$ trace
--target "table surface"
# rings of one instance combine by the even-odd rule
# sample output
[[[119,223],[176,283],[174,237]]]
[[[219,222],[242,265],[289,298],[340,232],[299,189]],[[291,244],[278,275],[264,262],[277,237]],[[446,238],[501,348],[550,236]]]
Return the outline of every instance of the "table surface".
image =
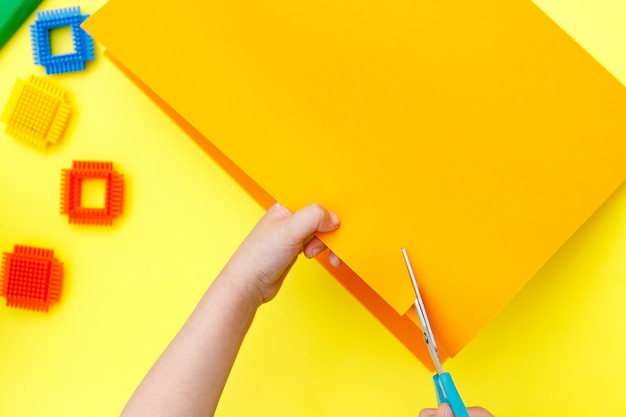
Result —
[[[35,150],[0,131],[0,250],[10,252],[15,243],[50,248],[65,265],[65,278],[61,301],[46,314],[0,306],[0,416],[106,416],[118,414],[140,380],[177,331],[215,275],[264,211],[104,56],[101,46],[96,45],[96,61],[88,63],[87,71],[47,77],[68,90],[75,110],[63,141],[45,151]],[[526,415],[625,414],[626,404],[622,398],[626,361],[620,356],[626,349],[626,258],[626,184],[601,208],[539,272],[525,288],[457,357],[445,363],[467,404],[481,404],[499,415]],[[217,414],[223,416],[293,414],[306,416],[381,415],[417,415],[419,408],[435,404],[429,372],[315,261],[298,261],[278,298],[261,309],[238,357]],[[58,213],[61,169],[70,167],[73,160],[110,160],[126,180],[125,212],[111,227],[69,225],[67,217]],[[536,2],[620,80],[626,84],[626,30],[619,25],[626,15],[626,6],[610,0],[577,2],[543,0]],[[43,74],[43,68],[33,65],[28,29],[25,24],[0,52],[0,106],[4,104],[16,79]],[[84,0],[81,5],[83,13],[94,13],[104,0]],[[62,0],[45,0],[38,10],[74,6]]]

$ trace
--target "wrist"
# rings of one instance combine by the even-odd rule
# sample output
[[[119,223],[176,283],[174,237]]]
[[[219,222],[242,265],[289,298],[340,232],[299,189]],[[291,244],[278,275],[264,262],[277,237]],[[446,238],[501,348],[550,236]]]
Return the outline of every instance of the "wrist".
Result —
[[[219,275],[216,280],[222,282],[223,285],[227,287],[227,291],[237,299],[237,303],[254,312],[264,303],[264,300],[262,292],[256,284],[256,280],[248,277],[245,271],[238,270],[237,268],[232,268],[231,265],[227,265],[223,271]]]

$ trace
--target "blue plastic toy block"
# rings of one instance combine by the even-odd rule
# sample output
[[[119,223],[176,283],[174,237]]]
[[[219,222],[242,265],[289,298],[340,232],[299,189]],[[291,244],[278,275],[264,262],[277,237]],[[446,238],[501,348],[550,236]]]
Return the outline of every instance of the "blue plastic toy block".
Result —
[[[93,38],[81,28],[81,24],[89,15],[81,15],[79,6],[60,9],[37,12],[37,17],[34,23],[30,25],[34,63],[44,66],[46,74],[57,74],[84,70],[87,61],[94,60],[95,56]],[[71,28],[73,48],[73,53],[53,55],[50,38],[50,30],[67,26]]]

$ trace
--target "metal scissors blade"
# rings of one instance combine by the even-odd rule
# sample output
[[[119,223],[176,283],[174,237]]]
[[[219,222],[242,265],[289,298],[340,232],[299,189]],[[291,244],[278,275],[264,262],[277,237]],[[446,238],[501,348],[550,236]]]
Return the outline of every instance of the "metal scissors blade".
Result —
[[[470,417],[459,394],[450,374],[443,371],[436,344],[421,295],[418,287],[416,278],[405,248],[401,248],[409,274],[416,294],[415,305],[422,329],[424,339],[430,355],[437,372],[433,377],[438,404],[445,402],[449,404],[453,412],[456,417]]]
[[[401,248],[404,258],[413,286],[416,296],[416,298],[414,302],[422,329],[425,342],[434,365],[438,374],[442,374],[444,372],[440,361],[437,347],[427,315],[426,311],[417,283],[414,272],[409,259],[408,254],[405,248]]]

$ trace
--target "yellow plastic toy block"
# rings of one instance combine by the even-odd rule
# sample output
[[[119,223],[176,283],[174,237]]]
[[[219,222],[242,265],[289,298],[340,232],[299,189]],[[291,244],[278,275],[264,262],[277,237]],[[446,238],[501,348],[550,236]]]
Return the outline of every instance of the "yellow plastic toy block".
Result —
[[[43,148],[50,144],[56,144],[62,136],[69,120],[71,109],[67,92],[60,87],[42,78],[32,75],[25,81],[18,79],[14,86],[1,118],[6,124],[6,132],[13,137],[36,147]]]

